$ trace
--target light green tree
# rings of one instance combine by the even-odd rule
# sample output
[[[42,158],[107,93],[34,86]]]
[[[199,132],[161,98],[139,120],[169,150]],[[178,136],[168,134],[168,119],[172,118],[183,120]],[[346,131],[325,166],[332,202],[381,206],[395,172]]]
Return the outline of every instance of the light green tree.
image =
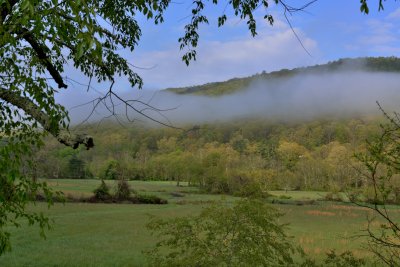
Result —
[[[277,150],[276,150],[278,155],[282,162],[285,168],[289,170],[293,170],[295,166],[300,159],[307,156],[308,152],[306,148],[296,143],[297,142],[280,141]]]
[[[299,251],[285,232],[285,226],[279,222],[280,212],[258,200],[243,199],[231,206],[221,203],[205,208],[198,216],[178,218],[167,220],[160,220],[154,219],[148,224],[148,228],[160,238],[155,248],[147,252],[151,266],[294,266],[294,257]]]
[[[353,196],[353,201],[357,204],[373,211],[373,216],[368,218],[368,225],[365,231],[365,235],[368,239],[367,248],[374,253],[380,263],[389,266],[400,266],[400,224],[393,214],[398,211],[389,205],[392,204],[400,204],[400,142],[399,138],[400,128],[399,114],[395,113],[395,116],[389,116],[386,112],[382,110],[389,121],[386,125],[381,125],[382,129],[381,134],[372,139],[367,142],[367,151],[356,155],[359,161],[363,164],[363,168],[358,168],[363,184],[365,191]]]

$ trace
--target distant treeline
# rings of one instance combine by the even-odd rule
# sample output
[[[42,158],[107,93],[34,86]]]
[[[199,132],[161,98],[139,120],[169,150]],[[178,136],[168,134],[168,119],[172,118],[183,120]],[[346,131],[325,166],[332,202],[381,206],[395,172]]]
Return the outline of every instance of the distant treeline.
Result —
[[[207,83],[207,84],[188,87],[172,88],[166,89],[172,92],[179,94],[194,94],[201,95],[218,96],[235,92],[248,88],[253,82],[260,80],[266,80],[280,78],[289,78],[301,74],[329,73],[336,71],[354,71],[377,72],[387,72],[396,73],[400,72],[400,58],[394,57],[365,57],[363,58],[345,58],[319,65],[290,69],[284,69],[267,73],[264,71],[249,77],[241,78],[234,78],[227,81],[221,82]]]
[[[257,119],[192,126],[187,126],[182,130],[167,128],[148,128],[136,125],[124,127],[112,124],[104,124],[92,131],[96,146],[91,150],[75,150],[64,147],[51,138],[46,141],[46,146],[36,153],[36,164],[32,175],[41,178],[88,178],[146,180],[157,180],[188,181],[191,185],[196,185],[208,192],[238,194],[236,195],[262,194],[270,190],[313,190],[340,191],[350,188],[361,188],[365,182],[356,170],[360,166],[353,154],[364,150],[366,140],[379,132],[379,119],[363,119],[347,119],[317,120],[304,123],[274,123]]]

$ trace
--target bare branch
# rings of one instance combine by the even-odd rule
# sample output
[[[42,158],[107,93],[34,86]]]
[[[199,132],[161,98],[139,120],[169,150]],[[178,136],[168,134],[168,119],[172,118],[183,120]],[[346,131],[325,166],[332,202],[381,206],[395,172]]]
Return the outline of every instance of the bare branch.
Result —
[[[317,1],[318,0],[314,0],[307,3],[301,7],[297,8],[287,4],[285,1],[281,0],[279,0],[279,3],[283,6],[284,10],[284,17],[293,33],[300,44],[306,53],[311,57],[312,57],[311,53],[307,50],[300,38],[294,29],[289,19],[287,14],[291,14],[290,15],[295,12],[303,11],[308,7]]]

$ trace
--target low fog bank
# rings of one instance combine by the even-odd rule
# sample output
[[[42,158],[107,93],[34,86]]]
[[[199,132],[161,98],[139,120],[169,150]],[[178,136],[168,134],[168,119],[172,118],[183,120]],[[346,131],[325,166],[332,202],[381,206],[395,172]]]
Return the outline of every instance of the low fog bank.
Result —
[[[377,100],[386,110],[400,110],[400,75],[391,73],[349,72],[343,72],[312,74],[300,74],[290,78],[282,78],[262,80],[253,83],[250,87],[233,94],[215,97],[192,95],[180,95],[165,91],[151,92],[147,91],[133,92],[134,95],[123,95],[124,99],[135,99],[143,102],[132,102],[131,104],[152,118],[168,124],[197,123],[227,120],[255,116],[273,120],[289,121],[294,120],[307,120],[320,117],[335,116],[341,117],[355,115],[378,113]],[[90,112],[91,107],[86,106],[71,111],[72,123],[80,123]],[[98,120],[110,114],[105,107],[100,105],[91,120]],[[122,103],[114,103],[121,120],[125,120],[126,111]],[[144,121],[149,120],[129,109],[128,116]],[[147,103],[152,106],[165,111],[160,113],[147,108],[143,103]]]

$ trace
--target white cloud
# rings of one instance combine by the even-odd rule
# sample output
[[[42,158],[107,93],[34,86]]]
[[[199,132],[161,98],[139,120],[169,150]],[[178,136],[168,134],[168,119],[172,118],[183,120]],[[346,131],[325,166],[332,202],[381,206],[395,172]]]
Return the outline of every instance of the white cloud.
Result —
[[[198,49],[197,61],[192,62],[188,68],[181,60],[182,52],[177,48],[161,51],[147,52],[136,56],[133,64],[141,66],[156,66],[149,70],[138,70],[139,74],[143,77],[145,83],[145,87],[152,88],[161,88],[202,84],[209,82],[226,80],[231,78],[247,76],[260,72],[264,70],[269,71],[278,70],[282,68],[292,68],[316,63],[314,58],[312,58],[305,52],[289,27],[284,27],[279,23],[279,27],[265,28],[261,29],[256,37],[252,38],[247,35],[241,38],[229,41],[206,41],[202,40]],[[318,56],[319,52],[317,43],[313,40],[302,33],[300,29],[295,29],[307,49],[313,56]]]
[[[400,8],[397,9],[389,14],[387,17],[387,19],[393,20],[397,20],[400,19]]]
[[[364,26],[358,34],[358,38],[356,42],[348,45],[347,47],[358,47],[358,50],[363,51],[367,51],[368,53],[384,55],[397,55],[399,50],[398,47],[399,47],[400,39],[398,33],[398,23],[389,18],[394,18],[394,14],[397,14],[397,11],[395,11],[382,20],[374,19],[369,19],[364,22]],[[400,8],[398,12],[400,14]]]

